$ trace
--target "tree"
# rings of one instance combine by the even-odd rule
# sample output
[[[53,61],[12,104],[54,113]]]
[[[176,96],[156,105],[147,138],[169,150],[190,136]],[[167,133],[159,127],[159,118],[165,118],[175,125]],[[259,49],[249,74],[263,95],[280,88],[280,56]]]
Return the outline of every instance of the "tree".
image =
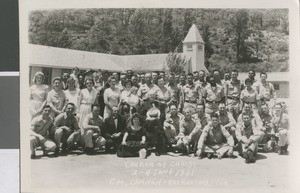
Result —
[[[64,48],[68,48],[70,47],[72,43],[70,34],[69,33],[67,28],[65,28],[61,33],[58,38],[57,45],[59,47]]]
[[[164,70],[168,73],[170,73],[171,72],[176,74],[180,74],[184,72],[184,69],[187,63],[186,58],[179,54],[177,48],[174,52],[170,52],[167,57],[167,69]]]

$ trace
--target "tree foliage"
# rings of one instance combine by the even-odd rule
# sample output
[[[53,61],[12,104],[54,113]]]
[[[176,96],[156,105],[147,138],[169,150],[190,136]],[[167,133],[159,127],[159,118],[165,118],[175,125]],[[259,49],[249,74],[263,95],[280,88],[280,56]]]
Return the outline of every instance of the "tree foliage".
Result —
[[[288,69],[289,52],[288,47],[288,39],[289,32],[288,13],[288,9],[167,9],[124,9],[75,9],[53,10],[44,10],[32,11],[29,16],[29,42],[35,44],[81,50],[122,55],[168,53],[174,50],[178,52],[182,52],[182,42],[189,30],[192,24],[196,24],[200,32],[205,43],[205,64],[208,68],[217,67],[224,68],[221,66],[233,67],[245,71],[249,65],[258,68],[263,68],[267,71],[280,71]]]

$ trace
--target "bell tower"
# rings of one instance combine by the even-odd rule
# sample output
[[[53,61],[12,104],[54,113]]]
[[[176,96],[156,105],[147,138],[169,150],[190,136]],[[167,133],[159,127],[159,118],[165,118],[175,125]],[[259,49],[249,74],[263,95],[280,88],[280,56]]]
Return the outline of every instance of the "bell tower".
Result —
[[[193,24],[183,42],[183,52],[186,56],[186,58],[190,58],[191,65],[192,71],[194,71],[205,70],[207,73],[208,71],[204,65],[205,57],[205,44],[195,24]]]

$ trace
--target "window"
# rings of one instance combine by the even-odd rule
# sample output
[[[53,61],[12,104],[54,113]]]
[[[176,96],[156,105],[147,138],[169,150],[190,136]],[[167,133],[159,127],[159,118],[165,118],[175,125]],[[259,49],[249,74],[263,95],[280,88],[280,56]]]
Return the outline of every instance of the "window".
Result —
[[[273,85],[275,90],[280,90],[280,84],[278,83],[274,83]]]
[[[44,82],[44,84],[48,85],[52,85],[51,84],[52,79],[51,81],[52,78],[52,68],[42,68],[42,72],[43,72],[45,77]]]
[[[203,45],[198,45],[198,50],[202,50],[203,49]]]
[[[192,45],[190,44],[188,45],[187,46],[187,51],[192,51],[193,49]]]

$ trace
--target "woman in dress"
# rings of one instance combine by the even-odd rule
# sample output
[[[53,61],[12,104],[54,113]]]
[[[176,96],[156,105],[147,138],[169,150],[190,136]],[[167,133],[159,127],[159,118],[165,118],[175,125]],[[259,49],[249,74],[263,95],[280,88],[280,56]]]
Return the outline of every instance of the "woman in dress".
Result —
[[[47,104],[50,105],[52,111],[51,112],[50,116],[53,118],[54,118],[59,114],[63,112],[63,108],[66,103],[66,98],[64,93],[62,89],[62,82],[60,77],[54,77],[52,81],[52,90],[48,93],[47,98]]]
[[[47,85],[43,84],[44,80],[44,75],[43,73],[39,71],[40,72],[36,72],[33,79],[33,84],[30,88],[31,95],[30,96],[30,110],[32,119],[37,116],[41,114],[43,106],[44,106],[46,102],[47,94],[49,92],[49,88]]]
[[[146,148],[147,150],[146,137],[146,133],[144,129],[141,125],[141,117],[136,113],[135,112],[132,116],[131,121],[131,126],[128,126],[126,130],[124,135],[123,140],[117,152],[117,156],[120,157],[136,157],[140,156],[140,158],[146,158],[147,153]]]
[[[86,115],[90,113],[91,113],[91,105],[93,104],[97,104],[98,100],[97,101],[97,96],[98,94],[96,89],[94,87],[93,89],[94,83],[92,78],[88,76],[88,77],[85,78],[85,82],[86,88],[82,89],[79,95],[79,117],[79,126],[82,127],[82,124]]]
[[[241,110],[240,108],[241,112],[243,108],[245,103],[247,103],[251,104],[252,108],[253,111],[257,113],[258,113],[258,106],[259,100],[257,91],[253,89],[252,84],[253,86],[253,81],[251,79],[247,78],[245,81],[246,88],[242,91],[241,92],[240,98],[241,102]]]
[[[70,76],[67,80],[67,87],[68,89],[63,92],[65,92],[66,100],[66,104],[68,103],[72,103],[76,106],[75,107],[74,113],[78,115],[79,111],[79,99],[80,89],[78,88],[76,88],[76,79],[75,81],[74,77]]]
[[[120,96],[121,94],[119,89],[117,88],[116,87],[116,78],[113,76],[111,76],[109,80],[110,87],[105,90],[104,93],[104,100],[105,106],[104,113],[103,117],[104,119],[110,116],[111,116],[112,111],[112,107],[114,106],[118,106],[119,107],[120,100]]]
[[[131,108],[135,108],[137,111],[140,103],[140,99],[137,94],[137,88],[133,86],[132,87],[132,82],[129,80],[125,82],[125,88],[122,92],[120,98],[121,102],[125,102],[130,105]]]

